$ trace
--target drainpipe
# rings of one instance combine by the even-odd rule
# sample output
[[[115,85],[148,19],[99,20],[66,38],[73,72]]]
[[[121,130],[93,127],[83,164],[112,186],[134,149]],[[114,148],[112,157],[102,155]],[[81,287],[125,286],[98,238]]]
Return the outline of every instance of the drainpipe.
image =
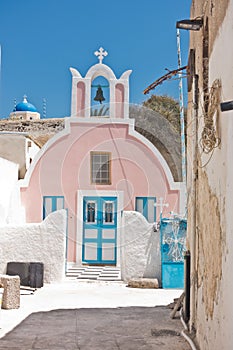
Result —
[[[195,74],[193,84],[193,100],[194,104],[193,111],[193,129],[194,141],[193,148],[192,171],[192,178],[191,182],[192,186],[191,194],[192,192],[191,198],[192,202],[191,219],[192,224],[191,231],[191,238],[190,243],[191,257],[190,261],[191,267],[191,275],[190,304],[190,308],[191,314],[189,326],[190,326],[190,331],[194,330],[193,329],[195,324],[196,314],[195,296],[197,291],[196,288],[197,283],[196,266],[196,244],[197,222],[197,191],[198,169],[198,101],[199,96],[198,83],[198,76],[199,75]]]
[[[190,318],[190,252],[188,251],[187,250],[184,256],[184,275],[185,279],[184,284],[185,295],[184,308],[183,306],[184,312],[184,320],[187,324],[189,322]]]

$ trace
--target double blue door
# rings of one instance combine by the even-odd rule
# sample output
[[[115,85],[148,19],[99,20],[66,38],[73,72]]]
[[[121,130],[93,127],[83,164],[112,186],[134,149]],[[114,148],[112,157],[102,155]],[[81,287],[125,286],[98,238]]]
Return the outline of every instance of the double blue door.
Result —
[[[116,264],[117,250],[116,244],[117,240],[117,197],[91,197],[84,197],[83,206],[83,231],[82,254],[82,261],[91,264]]]

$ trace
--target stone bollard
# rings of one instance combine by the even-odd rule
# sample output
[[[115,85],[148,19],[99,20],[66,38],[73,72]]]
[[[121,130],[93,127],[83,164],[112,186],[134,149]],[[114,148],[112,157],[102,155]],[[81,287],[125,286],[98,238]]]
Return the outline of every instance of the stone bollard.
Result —
[[[20,280],[19,276],[0,275],[0,284],[4,289],[2,299],[2,303],[1,308],[4,309],[16,309],[20,307]]]
[[[128,281],[128,287],[135,288],[149,288],[149,289],[153,288],[154,289],[158,289],[159,287],[158,279],[154,278],[135,278]]]

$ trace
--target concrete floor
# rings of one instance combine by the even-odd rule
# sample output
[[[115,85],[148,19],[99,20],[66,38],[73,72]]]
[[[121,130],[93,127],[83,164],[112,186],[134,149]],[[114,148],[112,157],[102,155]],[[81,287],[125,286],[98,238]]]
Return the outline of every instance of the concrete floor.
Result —
[[[181,295],[182,290],[144,289],[136,289],[128,288],[123,282],[84,282],[67,280],[63,283],[47,285],[36,291],[34,295],[21,295],[21,307],[17,310],[0,310],[0,349],[18,349],[22,350],[31,349],[57,350],[62,349],[80,349],[84,350],[113,349],[146,349],[187,350],[191,348],[180,334],[183,328],[178,316],[174,321],[169,318],[170,309],[163,307]]]

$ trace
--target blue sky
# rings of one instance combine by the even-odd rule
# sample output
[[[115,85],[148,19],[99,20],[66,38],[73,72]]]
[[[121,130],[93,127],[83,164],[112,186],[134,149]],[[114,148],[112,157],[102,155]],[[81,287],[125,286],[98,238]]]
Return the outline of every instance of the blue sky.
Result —
[[[0,43],[2,50],[0,85],[0,118],[7,117],[14,107],[14,100],[21,101],[24,94],[28,95],[28,100],[35,105],[41,114],[43,113],[43,98],[47,101],[47,117],[62,117],[70,115],[71,88],[71,74],[68,67],[73,67],[79,70],[83,76],[91,66],[99,61],[93,53],[101,46],[108,51],[108,55],[103,62],[111,67],[118,78],[125,70],[132,69],[133,71],[130,77],[130,102],[139,104],[149,98],[152,93],[160,95],[165,94],[178,99],[178,80],[165,82],[147,95],[143,95],[143,90],[158,78],[166,73],[165,67],[172,70],[177,68],[176,21],[190,17],[191,0],[119,0],[115,1],[103,0],[0,0]],[[189,32],[181,30],[181,48],[183,65],[187,64]]]

